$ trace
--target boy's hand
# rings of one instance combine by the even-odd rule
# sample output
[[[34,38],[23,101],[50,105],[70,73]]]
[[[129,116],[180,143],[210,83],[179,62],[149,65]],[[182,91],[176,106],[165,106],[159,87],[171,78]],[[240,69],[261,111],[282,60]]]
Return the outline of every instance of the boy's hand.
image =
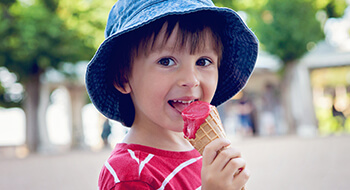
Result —
[[[241,190],[244,186],[248,180],[250,175],[248,170],[245,168],[246,164],[245,160],[241,158],[241,154],[238,150],[231,147],[229,141],[225,139],[221,138],[220,139],[216,139],[205,147],[203,154],[203,163],[201,175],[202,181],[202,190]]]

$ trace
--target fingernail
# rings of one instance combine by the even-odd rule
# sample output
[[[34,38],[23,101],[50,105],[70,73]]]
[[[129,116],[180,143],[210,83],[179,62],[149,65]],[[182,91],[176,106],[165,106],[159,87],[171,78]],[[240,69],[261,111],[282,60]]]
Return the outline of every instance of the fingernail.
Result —
[[[231,141],[229,139],[225,139],[225,141],[229,144],[231,144]]]

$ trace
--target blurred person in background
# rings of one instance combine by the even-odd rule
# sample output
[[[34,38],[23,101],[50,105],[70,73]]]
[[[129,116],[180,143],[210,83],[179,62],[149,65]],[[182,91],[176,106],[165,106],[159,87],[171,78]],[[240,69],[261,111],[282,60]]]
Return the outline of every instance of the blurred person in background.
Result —
[[[109,147],[109,143],[108,138],[110,136],[111,132],[111,124],[110,124],[108,119],[107,118],[103,124],[103,127],[101,137],[103,139],[104,147]]]
[[[253,111],[254,107],[252,102],[245,93],[244,93],[242,97],[238,102],[238,115],[240,123],[240,129],[241,133],[245,136],[251,136],[254,134],[255,128],[253,120]]]
[[[337,106],[336,100],[336,96],[334,94],[332,102],[332,116],[334,117],[341,128],[342,131],[345,127],[345,124],[346,118],[343,112],[343,110],[339,109]]]

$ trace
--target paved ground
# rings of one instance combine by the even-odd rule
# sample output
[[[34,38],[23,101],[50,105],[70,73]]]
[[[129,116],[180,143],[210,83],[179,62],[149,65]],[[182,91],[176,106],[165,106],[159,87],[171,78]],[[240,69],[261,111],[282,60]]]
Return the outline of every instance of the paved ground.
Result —
[[[252,172],[252,176],[247,186],[248,190],[346,190],[350,189],[350,135],[342,135],[344,136],[320,137],[309,139],[297,137],[250,138],[234,142],[241,150],[248,163],[248,166]],[[99,152],[77,151],[56,155],[31,155],[23,159],[13,158],[0,158],[0,190],[18,190],[22,189],[37,190],[78,190],[96,190],[98,174],[100,169],[108,155],[110,150],[104,150]]]

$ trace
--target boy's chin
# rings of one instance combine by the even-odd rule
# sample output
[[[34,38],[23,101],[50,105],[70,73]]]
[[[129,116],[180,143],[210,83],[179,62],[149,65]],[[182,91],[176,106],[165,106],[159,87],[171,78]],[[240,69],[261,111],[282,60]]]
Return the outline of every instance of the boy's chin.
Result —
[[[170,130],[177,133],[183,133],[184,122],[183,121],[181,117],[181,120],[177,120],[177,121],[173,123],[172,128],[171,126]]]

